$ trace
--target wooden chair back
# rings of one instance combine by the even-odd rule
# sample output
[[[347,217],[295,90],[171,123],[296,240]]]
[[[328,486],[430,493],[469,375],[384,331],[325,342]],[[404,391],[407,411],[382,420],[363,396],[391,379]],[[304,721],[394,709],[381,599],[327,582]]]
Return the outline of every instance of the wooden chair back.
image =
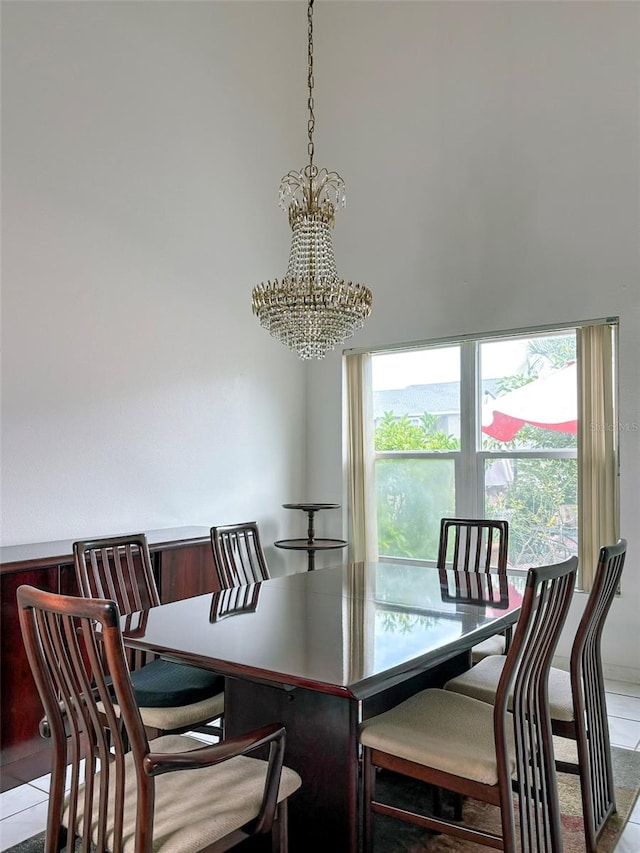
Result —
[[[508,549],[508,522],[500,520],[443,518],[441,522],[437,564],[439,568],[449,568],[461,572],[491,572],[506,573]]]
[[[572,647],[570,666],[572,677],[576,679],[573,689],[574,695],[584,696],[589,687],[595,688],[602,679],[601,640],[604,625],[615,595],[619,587],[626,556],[627,544],[626,539],[621,539],[614,545],[600,548],[597,568],[591,590]]]
[[[139,767],[150,748],[132,689],[121,637],[119,611],[114,601],[78,598],[47,593],[28,586],[21,586],[17,592],[20,623],[27,655],[45,711],[53,749],[53,763],[47,823],[47,840],[52,850],[64,842],[63,813],[65,806],[65,768],[70,764],[71,782],[66,826],[77,826],[76,816],[83,815],[83,849],[89,850],[92,827],[98,822],[98,850],[106,850],[107,804],[110,799],[115,817],[115,848],[117,852],[124,805],[124,760],[128,747],[133,752],[134,760]],[[138,773],[138,812],[136,832],[136,851],[150,851],[153,814],[153,779],[143,773]],[[81,790],[81,759],[87,760],[84,770],[85,785]],[[114,693],[121,713],[117,717],[113,708]],[[98,791],[93,781],[99,768],[100,772]],[[100,808],[94,809],[94,797]]]
[[[256,522],[246,522],[230,525],[212,527],[210,532],[214,563],[221,589],[225,589],[269,579],[270,575],[264,555]]]
[[[578,741],[578,767],[580,775],[587,849],[595,850],[598,836],[611,813],[615,810],[615,794],[601,652],[601,638],[606,619],[619,586],[626,556],[627,540],[621,539],[614,545],[602,547],[599,553],[598,563],[593,583],[572,647],[570,662],[570,676],[575,719],[569,724],[554,720],[554,732]]]
[[[82,597],[112,600],[116,602],[121,614],[127,617],[126,633],[132,637],[136,631],[142,633],[148,617],[147,610],[161,603],[153,571],[153,567],[147,540],[143,533],[124,536],[74,542],[73,548],[77,580]],[[170,669],[166,663],[162,667],[162,680],[166,693],[175,694],[175,708],[185,705],[181,688],[184,681],[184,666],[175,662]],[[136,689],[140,686],[137,670],[151,663],[156,675],[161,665],[153,653],[127,646],[125,653]],[[199,709],[193,701],[193,714],[204,714],[203,718],[191,716],[188,730],[222,736],[221,725],[214,723],[221,715],[217,712],[211,717],[206,716],[211,709]],[[164,718],[165,728],[158,728],[156,732],[165,731],[184,730],[185,726],[183,714],[175,715],[182,722],[173,724],[171,715],[167,713]],[[214,674],[210,674],[211,682],[210,699],[222,692],[222,686],[216,682]],[[148,710],[142,707],[142,719],[149,720]],[[155,727],[149,724],[148,732],[152,732]],[[147,700],[142,705],[154,703]],[[147,676],[151,676],[151,671],[147,670]],[[157,719],[157,714],[150,714]]]
[[[519,796],[521,844],[523,850],[553,853],[563,848],[548,696],[548,679],[553,657],[568,611],[575,585],[578,558],[572,557],[561,564],[529,569],[519,618],[496,692],[494,711],[494,727],[499,776],[503,838],[514,837],[514,808],[505,808],[505,804],[512,801],[512,782],[507,755],[508,746],[507,727],[514,726],[516,774]]]
[[[77,582],[83,597],[114,600],[123,615],[160,605],[160,599],[153,572],[153,568],[147,540],[143,533],[119,537],[113,537],[75,542],[73,548]]]

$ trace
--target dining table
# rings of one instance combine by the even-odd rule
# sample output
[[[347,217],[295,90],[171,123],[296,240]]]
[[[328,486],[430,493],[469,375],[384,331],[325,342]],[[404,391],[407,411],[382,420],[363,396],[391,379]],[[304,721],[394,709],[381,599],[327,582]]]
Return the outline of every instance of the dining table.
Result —
[[[304,783],[289,803],[290,853],[308,853],[331,850],[337,853],[357,853],[359,840],[358,819],[359,775],[358,726],[362,720],[385,711],[422,689],[439,686],[469,667],[471,647],[517,622],[524,583],[522,576],[479,579],[470,584],[456,573],[419,565],[379,561],[370,563],[349,563],[274,578],[234,590],[226,590],[164,604],[123,619],[124,644],[218,672],[225,677],[224,736],[234,736],[269,722],[281,722],[286,728],[285,763],[299,773]]]

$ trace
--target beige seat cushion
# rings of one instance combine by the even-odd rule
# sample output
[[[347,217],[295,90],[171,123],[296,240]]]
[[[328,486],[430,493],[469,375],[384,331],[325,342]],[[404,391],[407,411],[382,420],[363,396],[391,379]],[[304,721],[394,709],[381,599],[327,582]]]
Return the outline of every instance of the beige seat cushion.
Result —
[[[505,655],[493,655],[485,658],[460,675],[450,680],[444,685],[444,689],[471,697],[486,703],[493,704],[494,698],[498,683],[502,673],[505,659]]]
[[[468,696],[487,703],[493,703],[495,694],[506,656],[493,655],[483,659],[465,673],[447,682],[444,687],[446,691],[451,691]],[[562,721],[570,721],[574,719],[570,678],[569,672],[552,667],[549,676],[549,703],[551,718]]]
[[[472,647],[472,661],[474,664],[488,656],[493,655],[504,655],[505,652],[506,642],[504,635],[497,634]]]
[[[572,721],[574,718],[574,714],[570,676],[568,671],[563,670],[552,667],[549,676],[549,702],[551,715],[552,719],[556,719],[562,721]]]
[[[360,740],[363,745],[433,768],[490,785],[497,785],[498,777],[495,750],[492,706],[462,695],[437,689],[428,689],[417,694],[389,711],[363,722],[360,728]],[[512,730],[509,726],[509,749],[512,775],[515,770]]]
[[[267,766],[266,761],[240,756],[209,768],[165,773],[155,778],[156,801],[154,814],[153,853],[178,853],[182,851],[195,851],[225,836],[258,815],[261,802]],[[123,840],[125,853],[134,853],[137,789],[132,753],[125,756],[126,784]],[[151,751],[161,753],[181,752],[203,747],[201,742],[182,735],[167,735],[149,742]],[[298,774],[285,766],[282,773],[278,801],[285,799],[300,787],[301,780]],[[113,850],[113,828],[107,833],[107,850]],[[113,801],[109,808],[109,823],[113,823]],[[100,772],[95,778],[96,796],[99,789]],[[92,831],[93,842],[97,844],[97,826]],[[66,810],[62,822],[68,826],[69,816]],[[77,832],[81,833],[83,822],[80,818]]]
[[[187,705],[174,707],[140,707],[140,713],[145,726],[165,731],[169,731],[184,728],[219,718],[224,713],[224,693],[222,692],[211,697]],[[114,703],[113,708],[116,716],[119,716],[119,706]],[[103,703],[98,703],[99,710],[103,712],[104,708]]]

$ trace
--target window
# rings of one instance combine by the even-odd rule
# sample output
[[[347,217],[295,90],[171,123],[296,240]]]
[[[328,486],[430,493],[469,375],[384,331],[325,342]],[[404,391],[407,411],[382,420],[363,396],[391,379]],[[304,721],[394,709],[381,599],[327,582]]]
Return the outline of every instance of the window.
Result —
[[[579,507],[588,480],[595,478],[581,462],[594,456],[590,443],[609,433],[610,443],[604,448],[609,486],[605,489],[599,481],[591,484],[604,514],[612,517],[609,526],[591,532],[595,543],[588,558],[582,553],[580,562],[595,564],[598,547],[617,538],[616,455],[613,407],[613,347],[599,352],[594,369],[582,326],[435,343],[418,347],[361,354],[363,408],[364,463],[357,468],[366,473],[359,513],[370,513],[367,558],[436,562],[440,519],[445,516],[501,518],[509,522],[509,562],[518,569],[557,562],[579,552],[582,538]],[[593,386],[596,371],[609,377],[608,392],[597,393],[597,406],[589,408],[583,383]],[[613,323],[600,324],[605,335],[612,333]],[[357,505],[351,507],[352,525],[357,522]],[[358,429],[357,420],[352,417],[350,431]]]

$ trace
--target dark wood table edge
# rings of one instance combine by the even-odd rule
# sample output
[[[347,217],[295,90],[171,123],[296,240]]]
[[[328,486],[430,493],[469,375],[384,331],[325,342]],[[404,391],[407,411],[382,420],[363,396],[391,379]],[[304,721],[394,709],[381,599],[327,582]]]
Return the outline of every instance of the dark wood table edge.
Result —
[[[189,652],[181,652],[158,643],[145,643],[144,638],[127,636],[126,630],[123,634],[123,640],[126,646],[158,654],[167,659],[182,663],[189,663],[218,673],[226,677],[247,680],[288,690],[300,688],[362,702],[382,690],[413,678],[423,671],[434,668],[468,651],[475,645],[516,623],[520,612],[519,607],[508,613],[445,645],[438,648],[436,653],[430,652],[387,671],[382,676],[373,676],[348,686],[319,681],[235,662],[231,662]]]

